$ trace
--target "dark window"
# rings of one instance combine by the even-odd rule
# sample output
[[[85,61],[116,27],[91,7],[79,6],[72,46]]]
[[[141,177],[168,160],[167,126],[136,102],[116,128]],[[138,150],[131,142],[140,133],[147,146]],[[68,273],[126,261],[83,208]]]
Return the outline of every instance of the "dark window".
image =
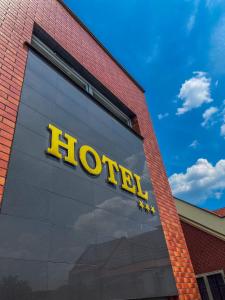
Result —
[[[199,277],[198,279],[197,277],[197,281],[198,285],[202,300],[209,300],[208,293],[207,291],[205,282],[203,277]]]
[[[128,126],[132,128],[132,123],[130,117],[124,113],[108,99],[104,95],[98,91],[84,78],[74,69],[70,66],[60,57],[51,49],[38,38],[33,34],[32,41],[32,46],[40,53],[50,62],[68,77],[77,85],[88,93],[99,103],[107,110],[110,112],[121,121]]]
[[[211,291],[213,298],[217,300],[225,300],[225,285],[223,277],[221,273],[216,273],[218,274],[215,274],[207,276],[207,277]]]

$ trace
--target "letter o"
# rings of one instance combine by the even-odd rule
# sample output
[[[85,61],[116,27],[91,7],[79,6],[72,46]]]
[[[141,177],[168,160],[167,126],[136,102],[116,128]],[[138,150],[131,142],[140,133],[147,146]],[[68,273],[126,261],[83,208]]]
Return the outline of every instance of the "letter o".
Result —
[[[97,152],[91,147],[87,145],[82,145],[79,151],[79,158],[82,165],[85,170],[89,173],[96,176],[101,174],[102,170],[102,163],[100,158]],[[95,167],[93,168],[88,164],[87,159],[87,154],[90,153],[95,162]]]

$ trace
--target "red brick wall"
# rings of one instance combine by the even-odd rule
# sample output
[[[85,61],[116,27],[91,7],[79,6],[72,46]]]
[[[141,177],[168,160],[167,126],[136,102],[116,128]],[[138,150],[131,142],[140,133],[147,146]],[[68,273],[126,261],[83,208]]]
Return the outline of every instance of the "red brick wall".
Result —
[[[189,224],[181,222],[187,244],[191,258],[194,269],[196,274],[199,274],[223,269],[225,272],[225,242],[197,228],[196,228]]]
[[[1,0],[0,3],[0,194],[2,198],[7,170],[17,113],[27,56],[27,50],[24,46],[25,41],[30,41],[34,22],[38,24],[46,31],[72,55],[112,92],[132,110],[136,113],[141,133],[144,138],[144,147],[162,222],[170,255],[178,290],[180,295],[180,299],[186,299],[195,300],[200,299],[192,266],[179,221],[160,154],[156,139],[145,103],[144,95],[119,67],[106,53],[91,36],[62,6],[57,0]]]

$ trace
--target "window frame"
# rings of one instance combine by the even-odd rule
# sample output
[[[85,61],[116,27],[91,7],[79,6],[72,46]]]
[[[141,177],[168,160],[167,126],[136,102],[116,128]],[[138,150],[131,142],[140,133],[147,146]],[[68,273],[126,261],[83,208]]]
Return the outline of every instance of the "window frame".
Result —
[[[203,278],[206,288],[208,294],[209,300],[214,300],[211,290],[208,280],[207,276],[219,274],[221,275],[224,282],[225,284],[225,277],[224,270],[220,269],[222,270],[218,270],[210,272],[200,274],[196,275],[196,278]]]
[[[57,68],[65,74],[74,83],[89,94],[102,106],[123,123],[127,126],[132,129],[132,119],[122,111],[108,99],[83,77],[73,68],[67,63],[55,52],[43,42],[40,38],[33,34],[31,42],[31,46],[39,53],[43,56],[49,61]]]

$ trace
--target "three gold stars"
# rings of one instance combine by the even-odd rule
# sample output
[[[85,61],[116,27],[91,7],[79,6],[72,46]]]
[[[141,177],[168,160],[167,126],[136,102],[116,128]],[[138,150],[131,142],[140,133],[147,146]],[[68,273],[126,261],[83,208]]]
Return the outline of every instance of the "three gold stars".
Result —
[[[151,213],[153,215],[155,214],[155,210],[154,206],[147,204],[149,203],[143,203],[140,199],[137,203],[139,209],[142,211],[144,210],[147,214]]]
[[[155,207],[153,206],[151,206],[151,212],[154,216],[155,212]]]
[[[138,206],[140,210],[143,210],[145,206],[143,202],[140,200],[138,202]]]
[[[151,209],[149,205],[150,204],[145,204],[145,207],[144,208],[146,213],[150,213]]]

